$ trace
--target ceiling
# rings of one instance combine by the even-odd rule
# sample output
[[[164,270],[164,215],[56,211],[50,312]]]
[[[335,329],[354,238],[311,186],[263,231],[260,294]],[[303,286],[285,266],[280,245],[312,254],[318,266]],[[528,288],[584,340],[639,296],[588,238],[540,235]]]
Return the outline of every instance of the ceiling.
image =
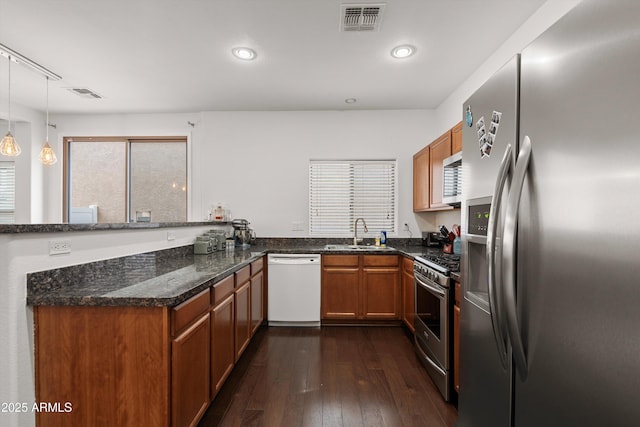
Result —
[[[49,104],[51,113],[170,113],[227,110],[431,109],[436,107],[458,86],[534,12],[545,0],[394,0],[362,2],[327,0],[0,0],[0,42],[64,78],[49,83]],[[11,102],[40,110],[46,107],[46,79],[23,65],[11,63]],[[343,3],[385,3],[378,32],[340,32],[340,10]],[[231,55],[232,47],[249,46],[257,51],[257,59],[251,62],[238,60]],[[401,44],[411,44],[418,49],[413,56],[401,60],[390,57],[391,48]],[[8,62],[0,57],[0,96],[6,103]],[[67,91],[72,87],[90,88],[104,99],[87,99]],[[357,102],[346,105],[345,98],[355,98]]]

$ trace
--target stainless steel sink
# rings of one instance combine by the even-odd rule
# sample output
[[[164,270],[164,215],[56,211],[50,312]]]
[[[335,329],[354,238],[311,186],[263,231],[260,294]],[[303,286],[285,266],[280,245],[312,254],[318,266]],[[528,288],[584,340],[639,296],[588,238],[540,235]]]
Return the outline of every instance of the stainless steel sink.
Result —
[[[383,247],[371,245],[360,245],[338,244],[328,244],[323,248],[329,251],[333,250],[340,251],[351,251],[355,250],[362,251],[367,251],[371,250],[376,251],[392,250],[394,248],[388,247]]]

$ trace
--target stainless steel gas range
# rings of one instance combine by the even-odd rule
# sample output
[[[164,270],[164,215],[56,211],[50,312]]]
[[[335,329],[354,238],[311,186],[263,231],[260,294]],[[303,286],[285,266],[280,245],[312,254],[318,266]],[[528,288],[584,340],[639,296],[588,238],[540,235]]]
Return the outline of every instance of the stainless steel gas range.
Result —
[[[415,342],[417,354],[446,401],[451,399],[452,378],[450,374],[452,363],[452,314],[454,297],[451,284],[450,273],[459,271],[460,255],[441,254],[435,255],[426,254],[415,257],[414,264],[415,298]]]

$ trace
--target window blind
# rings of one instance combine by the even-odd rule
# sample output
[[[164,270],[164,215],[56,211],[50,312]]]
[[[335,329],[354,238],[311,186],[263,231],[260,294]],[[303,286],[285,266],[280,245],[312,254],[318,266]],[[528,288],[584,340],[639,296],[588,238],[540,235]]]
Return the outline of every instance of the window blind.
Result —
[[[15,166],[14,162],[0,162],[0,223],[15,223]]]
[[[353,237],[355,219],[364,217],[370,234],[376,235],[383,230],[393,234],[396,230],[396,160],[339,160],[335,161],[311,160],[309,167],[309,188],[310,236]]]

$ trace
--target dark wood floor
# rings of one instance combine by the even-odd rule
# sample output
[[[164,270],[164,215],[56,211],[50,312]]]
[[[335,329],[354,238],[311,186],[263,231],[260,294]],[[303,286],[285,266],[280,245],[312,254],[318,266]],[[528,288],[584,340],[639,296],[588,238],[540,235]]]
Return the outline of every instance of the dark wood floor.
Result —
[[[263,327],[257,334],[220,392],[200,422],[199,427],[222,426],[323,426],[327,427],[350,426],[414,426],[447,427],[453,426],[457,416],[454,406],[445,403],[416,357],[409,337],[402,327],[337,327],[324,326],[320,328]]]

